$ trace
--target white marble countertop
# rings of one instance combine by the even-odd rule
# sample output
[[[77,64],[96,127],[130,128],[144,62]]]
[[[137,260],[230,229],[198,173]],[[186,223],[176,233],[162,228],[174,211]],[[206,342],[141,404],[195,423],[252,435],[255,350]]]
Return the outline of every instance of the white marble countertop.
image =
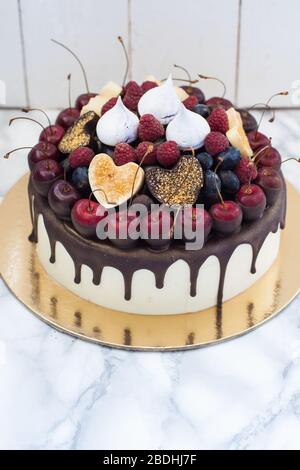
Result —
[[[52,329],[33,316],[10,294],[2,282],[0,288],[0,449],[270,449],[300,449],[300,297],[296,298],[279,316],[246,336],[215,346],[187,352],[163,353],[147,353],[113,350],[77,340]],[[300,111],[279,112],[273,125],[266,123],[262,130],[273,137],[273,143],[285,156],[300,155]],[[35,124],[16,122],[12,129],[7,126],[8,118],[20,114],[12,111],[0,111],[0,153],[4,154],[13,147],[34,144],[40,129]],[[20,152],[7,161],[0,158],[0,197],[4,194],[27,169],[26,158]],[[287,176],[300,190],[300,166],[289,162],[284,169]]]

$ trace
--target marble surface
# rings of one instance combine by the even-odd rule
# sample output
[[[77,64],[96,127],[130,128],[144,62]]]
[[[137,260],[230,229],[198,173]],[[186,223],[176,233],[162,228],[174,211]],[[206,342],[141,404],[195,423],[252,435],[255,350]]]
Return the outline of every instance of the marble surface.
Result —
[[[0,449],[253,449],[300,449],[300,297],[296,298],[280,315],[252,333],[238,339],[208,348],[186,352],[166,353],[144,353],[113,350],[77,340],[55,331],[30,314],[9,292],[1,281],[0,288]],[[266,123],[262,128],[273,140],[284,156],[299,155],[300,111],[279,112],[273,125]],[[14,147],[34,143],[40,130],[32,124],[17,122],[10,129],[7,125],[9,118],[19,114],[12,111],[0,111],[0,150],[2,154]],[[25,154],[20,152],[7,160],[0,159],[0,195],[1,197],[26,170]],[[289,162],[284,169],[287,176],[300,191],[300,166]]]

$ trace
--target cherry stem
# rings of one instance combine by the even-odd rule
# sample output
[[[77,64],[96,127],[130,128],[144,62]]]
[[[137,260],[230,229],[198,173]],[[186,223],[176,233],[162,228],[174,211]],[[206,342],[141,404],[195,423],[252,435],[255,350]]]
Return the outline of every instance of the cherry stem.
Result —
[[[87,92],[88,94],[89,92],[89,87],[86,72],[84,67],[81,61],[77,55],[68,47],[62,43],[54,39],[51,39],[51,41],[67,50],[76,60],[80,66],[83,74],[84,79]]]
[[[294,157],[289,157],[291,158],[287,158],[287,159],[282,161],[280,165],[281,165],[287,162],[292,160],[297,162],[300,163],[300,158]]]
[[[173,81],[177,81],[186,82],[190,84],[190,85],[195,84],[199,82],[200,81],[196,79],[189,81],[191,80],[180,78],[172,77],[172,78]],[[169,78],[167,77],[162,79],[161,78],[160,82],[163,82],[167,80]]]
[[[137,176],[138,173],[146,157],[154,150],[154,146],[153,144],[149,144],[146,151],[141,160],[135,173],[133,182],[132,187],[130,200],[129,204],[129,208],[131,206],[134,194],[134,188]]]
[[[258,106],[262,106],[272,113],[272,117],[269,120],[270,124],[271,123],[275,121],[275,109],[273,109],[268,105],[265,103],[257,103],[255,104],[249,108],[249,111],[253,109]]]
[[[173,65],[176,69],[177,68],[184,71],[186,74],[188,78],[189,83],[192,84],[196,83],[200,80],[192,80],[191,76],[189,72],[185,67],[175,64]]]
[[[68,96],[69,104],[69,108],[72,108],[71,99],[71,74],[68,74],[67,78],[68,82]]]
[[[227,91],[225,83],[220,79],[215,77],[207,76],[200,74],[197,75],[202,79],[209,80],[214,80],[220,83],[223,87],[223,93],[221,98],[224,98],[226,94],[226,90]]]
[[[126,61],[126,67],[124,76],[122,84],[123,88],[126,82],[127,77],[129,70],[129,58],[128,53],[123,40],[122,36],[118,36],[118,40],[120,43],[124,52],[125,57]]]
[[[107,204],[113,205],[117,205],[117,203],[115,202],[110,202],[107,197],[106,193],[103,189],[99,188],[96,189],[92,191],[91,192],[88,199],[89,199],[89,205],[88,207],[89,211],[92,211],[91,202],[91,198],[94,193],[98,191],[102,192],[103,193],[106,200]]]
[[[22,111],[26,113],[33,111],[37,111],[42,113],[46,118],[48,122],[49,127],[50,127],[52,133],[52,126],[51,121],[48,114],[43,110],[39,108],[35,108],[25,107],[26,108],[22,108]]]
[[[32,118],[20,116],[21,117],[17,117],[10,119],[9,123],[9,127],[14,121],[19,120],[26,120],[34,122],[40,126],[45,132],[46,134],[46,130],[44,126],[38,121]]]
[[[288,95],[288,91],[284,91],[282,92],[276,93],[272,95],[271,96],[267,101],[265,105],[265,109],[263,111],[257,127],[255,135],[255,141],[257,138],[257,136],[259,128],[262,122],[264,116],[267,109],[267,108],[271,108],[269,107],[269,103],[277,96],[286,96]]]
[[[34,146],[29,147],[31,146],[23,146],[25,147],[20,147],[12,150],[6,153],[3,157],[7,159],[8,159],[11,154],[17,151],[25,149],[32,149],[33,147]]]

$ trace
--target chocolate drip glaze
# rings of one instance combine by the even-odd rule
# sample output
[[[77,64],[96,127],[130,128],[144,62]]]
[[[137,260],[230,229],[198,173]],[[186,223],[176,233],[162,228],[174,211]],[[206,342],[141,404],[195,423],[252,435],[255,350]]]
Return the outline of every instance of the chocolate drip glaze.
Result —
[[[86,265],[93,271],[93,284],[100,285],[102,272],[105,267],[114,267],[123,274],[125,289],[125,299],[130,301],[133,274],[138,270],[143,269],[150,270],[155,275],[156,288],[163,288],[165,275],[169,267],[178,260],[186,261],[190,269],[190,295],[194,297],[197,293],[197,279],[199,270],[209,256],[216,256],[220,264],[220,276],[217,303],[220,307],[222,303],[224,284],[227,266],[232,254],[239,245],[248,244],[252,247],[253,256],[252,260],[251,273],[255,273],[257,257],[264,242],[269,233],[277,231],[279,226],[284,229],[286,210],[286,191],[285,184],[274,205],[266,210],[262,219],[251,223],[244,223],[240,231],[228,237],[224,237],[214,234],[200,251],[186,251],[183,244],[173,244],[169,250],[158,253],[151,251],[143,244],[130,251],[122,251],[108,242],[87,240],[79,235],[69,223],[59,220],[50,208],[47,199],[41,197],[34,190],[30,181],[28,189],[31,208],[33,203],[32,219],[33,231],[29,238],[31,242],[37,242],[37,226],[38,216],[42,214],[50,243],[51,251],[50,262],[54,264],[56,243],[60,242],[68,252],[74,262],[75,272],[74,283],[80,283],[82,265]]]

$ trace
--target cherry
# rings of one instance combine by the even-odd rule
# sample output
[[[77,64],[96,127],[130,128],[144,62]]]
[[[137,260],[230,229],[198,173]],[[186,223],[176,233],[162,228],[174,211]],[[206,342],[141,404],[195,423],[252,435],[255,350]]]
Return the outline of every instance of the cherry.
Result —
[[[240,109],[238,110],[241,116],[243,127],[246,133],[249,133],[257,129],[257,122],[253,115],[249,113],[250,112],[244,109]]]
[[[131,249],[135,247],[138,242],[139,235],[137,232],[136,237],[131,237],[129,231],[130,226],[136,218],[136,214],[130,213],[130,211],[125,210],[121,210],[116,213],[112,213],[108,218],[108,230],[109,238],[112,243],[119,248],[124,249]]]
[[[255,161],[259,168],[260,167],[271,167],[277,170],[279,170],[281,165],[281,156],[277,149],[273,147],[269,146],[261,153]]]
[[[52,144],[44,142],[40,142],[32,147],[27,146],[14,149],[7,153],[4,157],[9,159],[10,154],[20,150],[27,149],[31,149],[28,155],[28,162],[30,170],[32,170],[35,164],[39,161],[45,160],[47,159],[58,160],[60,155],[58,149]]]
[[[266,196],[267,204],[269,205],[273,205],[277,198],[283,187],[283,180],[281,176],[276,169],[268,167],[261,167],[258,171],[258,176],[256,182],[263,190]]]
[[[88,167],[90,164],[95,154],[94,152],[91,148],[87,147],[78,147],[78,148],[71,152],[70,157],[69,155],[69,160],[71,168],[75,168],[79,167],[84,166]]]
[[[242,211],[239,205],[233,201],[227,200],[214,204],[210,209],[210,214],[212,218],[213,224],[213,229],[219,232],[227,235],[236,232],[240,226],[242,221]]]
[[[72,107],[68,107],[60,112],[56,120],[56,124],[62,127],[66,130],[73,125],[75,121],[79,118],[80,114],[80,111],[76,108]]]
[[[39,141],[49,142],[55,145],[59,145],[58,144],[64,135],[65,133],[65,129],[59,125],[55,124],[47,127],[41,132],[39,139]]]
[[[51,159],[43,160],[36,163],[33,169],[32,174],[32,182],[34,187],[38,194],[45,197],[48,195],[49,190],[52,185],[57,179],[61,177],[62,173],[62,168],[60,164],[56,161]]]
[[[185,207],[181,219],[182,228],[183,240],[191,242],[196,238],[195,232],[200,229],[200,230],[204,230],[204,237],[203,241],[206,242],[210,232],[212,228],[212,219],[209,213],[205,209],[197,207]]]
[[[266,197],[262,189],[258,185],[254,184],[244,184],[240,189],[236,197],[236,200],[239,204],[242,210],[243,214],[243,219],[250,221],[260,219],[262,216],[266,207]]]
[[[247,134],[247,135],[249,142],[250,145],[253,151],[255,151],[261,149],[262,147],[270,145],[270,139],[265,135],[257,131],[252,131]]]
[[[56,215],[62,219],[66,219],[70,217],[71,210],[73,206],[80,198],[80,194],[67,180],[59,179],[53,183],[48,193],[48,201],[51,208]]]
[[[154,202],[153,199],[146,194],[139,194],[135,196],[134,197],[132,200],[132,205],[137,204],[144,205],[148,212],[149,212],[151,208],[151,205],[155,203]]]
[[[76,107],[78,111],[82,111],[81,110],[84,106],[88,104],[89,100],[94,97],[97,96],[97,93],[87,92],[89,93],[84,93],[78,96],[75,103],[75,107]]]
[[[97,225],[103,218],[107,213],[104,209],[100,212],[101,205],[98,203],[89,199],[79,199],[73,206],[71,212],[71,219],[74,226],[78,233],[84,237],[92,238],[96,238],[96,233]]]
[[[243,158],[242,158],[237,165],[234,170],[235,173],[242,184],[248,183],[253,180],[257,177],[257,168],[255,164],[251,159]]]
[[[169,211],[162,207],[152,211],[147,216],[142,219],[141,224],[141,236],[145,241],[153,250],[164,251],[169,248],[173,234],[173,219]]]

